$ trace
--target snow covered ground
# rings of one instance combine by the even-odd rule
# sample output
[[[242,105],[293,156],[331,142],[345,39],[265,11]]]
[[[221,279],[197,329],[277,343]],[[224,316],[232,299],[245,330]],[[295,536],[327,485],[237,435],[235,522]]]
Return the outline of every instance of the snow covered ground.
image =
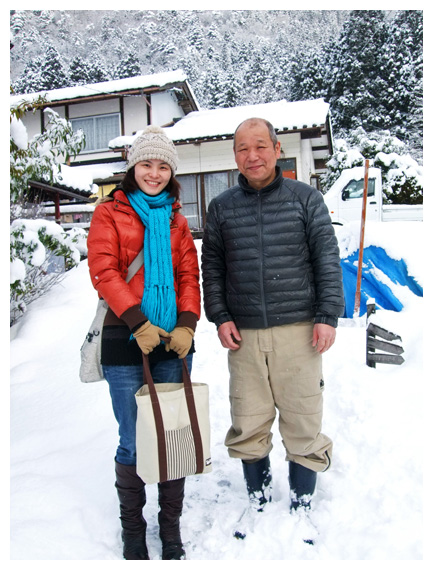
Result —
[[[236,540],[231,533],[247,502],[240,461],[229,458],[223,442],[229,423],[227,351],[220,346],[214,327],[202,315],[197,332],[193,380],[207,382],[210,387],[212,433],[213,473],[188,478],[182,528],[188,560],[270,560],[349,561],[423,560],[423,460],[430,454],[423,437],[423,324],[426,308],[425,300],[399,285],[395,289],[405,308],[400,312],[378,311],[372,321],[402,337],[405,362],[402,366],[378,365],[376,370],[365,365],[366,341],[365,318],[341,319],[335,346],[324,357],[325,407],[323,431],[335,440],[332,470],[319,476],[312,517],[320,533],[316,546],[307,545],[301,540],[296,517],[289,514],[289,490],[283,449],[275,423],[272,459],[274,499],[245,540]],[[92,289],[85,260],[48,294],[31,304],[26,315],[11,331],[11,429],[11,548],[11,560],[122,560],[117,498],[114,486],[114,454],[117,443],[117,430],[105,381],[85,386],[78,379],[79,350],[96,307],[96,293]],[[366,232],[370,244],[374,243],[407,260],[410,273],[423,285],[423,224],[394,224],[369,225]],[[148,544],[152,560],[160,560],[160,542],[158,536],[156,486],[148,486],[148,503],[144,509],[149,527]]]

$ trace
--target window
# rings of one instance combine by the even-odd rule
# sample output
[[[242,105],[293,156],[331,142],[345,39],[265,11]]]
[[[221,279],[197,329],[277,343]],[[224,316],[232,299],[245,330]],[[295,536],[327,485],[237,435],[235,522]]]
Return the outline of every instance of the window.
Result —
[[[176,177],[181,185],[181,191],[182,213],[187,218],[190,229],[203,228],[205,217],[210,201],[219,194],[237,183],[239,171],[234,171],[226,171],[203,174],[180,175]]]
[[[182,214],[186,217],[190,229],[196,229],[200,227],[199,210],[200,199],[198,189],[198,184],[199,180],[197,175],[182,175],[177,177],[178,180],[181,185],[181,191],[180,195],[182,206]]]
[[[346,185],[342,191],[342,197],[343,201],[359,198],[363,198],[364,184],[364,179],[357,180],[352,180]],[[375,179],[371,177],[368,181],[368,189],[367,196],[374,196],[375,190]]]
[[[226,190],[237,182],[237,171],[230,172],[225,171],[221,172],[218,172],[206,174],[203,175],[204,182],[205,202],[206,211],[207,210],[210,202],[213,198],[217,196],[222,192]]]
[[[83,152],[92,152],[104,150],[107,150],[109,141],[120,135],[120,115],[117,113],[112,114],[102,115],[72,119],[70,121],[75,132],[79,130],[83,131],[85,135],[86,144]]]

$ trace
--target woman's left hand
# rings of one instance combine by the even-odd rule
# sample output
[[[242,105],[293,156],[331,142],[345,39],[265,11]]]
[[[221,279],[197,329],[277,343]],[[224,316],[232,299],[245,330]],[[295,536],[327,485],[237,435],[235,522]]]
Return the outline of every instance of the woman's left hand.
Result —
[[[181,326],[175,328],[170,334],[170,341],[165,344],[165,351],[173,350],[177,353],[179,358],[185,358],[189,351],[191,347],[192,342],[194,335],[194,331],[188,327]]]

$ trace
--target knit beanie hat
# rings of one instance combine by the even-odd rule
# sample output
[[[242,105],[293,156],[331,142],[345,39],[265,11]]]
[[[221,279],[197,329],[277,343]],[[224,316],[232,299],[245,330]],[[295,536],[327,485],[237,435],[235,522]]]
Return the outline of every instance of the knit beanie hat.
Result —
[[[161,127],[154,125],[150,125],[145,129],[141,135],[136,138],[131,147],[129,153],[126,171],[130,170],[133,166],[139,162],[152,159],[162,160],[168,164],[174,175],[177,169],[178,161],[177,151],[173,143],[165,134]]]

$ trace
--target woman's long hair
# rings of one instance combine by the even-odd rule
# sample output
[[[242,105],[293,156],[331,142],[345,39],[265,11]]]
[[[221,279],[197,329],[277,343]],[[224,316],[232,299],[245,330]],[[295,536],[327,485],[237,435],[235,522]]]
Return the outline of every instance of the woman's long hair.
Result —
[[[126,194],[129,192],[135,191],[138,187],[138,185],[135,179],[135,166],[126,172],[121,184],[123,189]],[[170,196],[174,197],[176,201],[180,201],[180,191],[181,187],[179,182],[173,174],[172,175],[165,189],[169,192]]]

